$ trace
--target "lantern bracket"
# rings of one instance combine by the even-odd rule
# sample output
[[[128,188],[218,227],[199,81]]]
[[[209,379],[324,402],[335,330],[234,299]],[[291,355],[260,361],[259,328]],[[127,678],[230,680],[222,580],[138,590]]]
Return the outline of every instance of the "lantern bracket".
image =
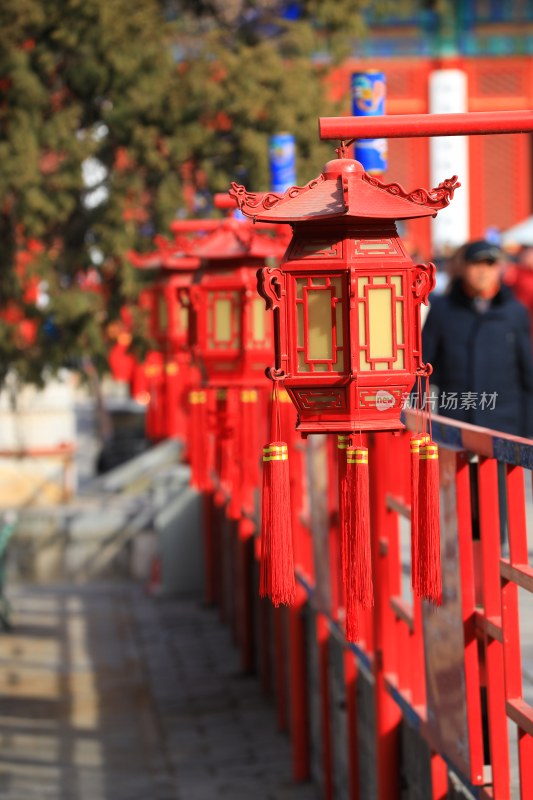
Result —
[[[285,294],[285,276],[279,268],[268,267],[259,269],[257,273],[258,284],[257,288],[258,292],[265,301],[267,310],[279,309]]]
[[[265,369],[265,374],[268,379],[272,381],[283,381],[286,377],[286,373],[283,369],[274,367],[269,367]]]
[[[416,375],[420,377],[430,377],[433,372],[433,368],[431,363],[424,363],[422,361],[416,371]]]
[[[190,287],[179,287],[177,290],[177,297],[180,304],[184,307],[188,307],[191,305],[190,298]]]
[[[427,264],[416,264],[414,268],[415,272],[412,288],[414,296],[415,303],[427,305],[429,293],[435,288],[436,282],[436,266],[432,261]]]
[[[357,275],[354,270],[350,270],[349,275],[349,279],[348,286],[350,301],[350,307],[354,309],[355,305],[354,298],[358,297],[357,296]]]
[[[201,303],[201,292],[198,286],[192,285],[188,287],[182,287],[178,289],[178,299],[182,306],[187,307],[192,306],[196,311]]]

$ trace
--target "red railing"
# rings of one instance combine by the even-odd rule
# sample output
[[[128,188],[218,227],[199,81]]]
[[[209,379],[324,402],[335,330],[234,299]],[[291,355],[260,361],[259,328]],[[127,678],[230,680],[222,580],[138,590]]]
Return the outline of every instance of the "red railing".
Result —
[[[356,730],[361,725],[356,688],[358,671],[372,676],[375,727],[374,768],[378,800],[399,799],[401,766],[400,727],[405,720],[427,745],[432,800],[446,798],[451,773],[481,800],[533,799],[533,707],[524,699],[522,654],[528,646],[533,660],[533,625],[518,614],[533,611],[533,572],[528,555],[525,474],[533,465],[533,446],[528,441],[435,417],[432,433],[440,448],[443,603],[438,610],[412,596],[410,585],[409,431],[398,436],[382,433],[368,436],[375,605],[361,620],[361,639],[354,645],[343,640],[343,601],[338,569],[336,515],[337,450],[335,437],[314,437],[296,446],[293,488],[301,484],[305,458],[311,482],[304,497],[296,498],[295,534],[300,592],[294,609],[274,609],[257,598],[257,547],[247,562],[240,551],[237,575],[254,589],[248,594],[231,579],[217,589],[215,602],[241,616],[235,637],[244,653],[243,665],[257,664],[265,692],[274,694],[279,729],[289,731],[293,749],[293,777],[300,781],[318,769],[311,759],[309,740],[309,687],[304,679],[309,666],[309,633],[302,614],[307,602],[316,615],[315,648],[321,739],[319,757],[323,798],[336,800],[335,748],[346,748],[350,799],[363,798]],[[344,741],[335,728],[328,645],[332,638],[344,642],[344,683],[347,724]],[[246,609],[245,597],[258,607],[257,621]],[[226,598],[235,591],[242,600],[236,604]],[[250,656],[253,641],[261,656]]]

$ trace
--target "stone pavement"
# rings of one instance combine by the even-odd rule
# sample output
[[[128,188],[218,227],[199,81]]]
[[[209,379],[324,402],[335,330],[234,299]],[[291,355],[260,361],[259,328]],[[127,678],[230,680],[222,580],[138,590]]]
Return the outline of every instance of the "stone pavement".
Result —
[[[314,800],[318,797],[311,783],[295,785],[291,779],[290,748],[287,736],[277,732],[273,708],[261,694],[257,679],[239,674],[239,660],[227,629],[220,624],[216,611],[202,608],[198,599],[156,599],[145,596],[140,587],[126,582],[77,586],[17,586],[10,589],[14,627],[13,633],[0,633],[0,799],[7,800]]]

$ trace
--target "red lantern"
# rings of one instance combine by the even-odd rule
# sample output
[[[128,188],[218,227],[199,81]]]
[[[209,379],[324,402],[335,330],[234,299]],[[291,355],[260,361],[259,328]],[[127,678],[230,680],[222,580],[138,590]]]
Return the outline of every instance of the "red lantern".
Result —
[[[298,411],[298,430],[302,433],[346,433],[368,430],[394,430],[403,427],[400,418],[403,397],[411,388],[417,374],[426,374],[421,357],[420,303],[425,302],[435,282],[435,265],[413,264],[397,233],[395,221],[433,215],[448,204],[457,185],[455,177],[430,192],[420,189],[409,193],[397,184],[385,184],[364,172],[358,161],[342,158],[328,162],[322,174],[302,188],[293,187],[281,195],[253,195],[233,183],[231,192],[243,213],[257,221],[292,224],[294,233],[281,267],[259,270],[259,291],[275,318],[276,363],[269,377],[282,381]]]
[[[188,343],[188,310],[178,301],[178,291],[191,283],[193,271],[199,266],[198,259],[187,256],[184,252],[189,243],[181,239],[172,243],[162,237],[156,237],[157,251],[145,254],[130,253],[130,261],[138,268],[155,277],[150,287],[142,292],[149,314],[150,334],[157,343],[161,359],[155,376],[153,363],[147,369],[153,379],[150,406],[148,418],[152,419],[156,415],[150,428],[153,432],[157,431],[157,438],[185,436],[185,425],[190,384],[193,379],[191,375],[191,355]]]
[[[230,218],[219,222],[217,229],[202,239],[198,237],[191,246],[191,253],[202,261],[202,266],[195,274],[192,284],[179,292],[183,305],[191,308],[193,315],[190,327],[190,343],[207,385],[214,387],[255,387],[264,385],[265,367],[272,355],[273,347],[272,317],[265,313],[264,304],[256,291],[256,273],[269,257],[282,257],[287,241],[272,235],[270,231],[253,229],[249,224]],[[188,229],[188,222],[174,224],[174,229]]]
[[[286,238],[266,226],[257,226],[229,217],[214,223],[214,229],[203,237],[196,237],[188,251],[203,262],[190,286],[179,290],[180,301],[190,310],[190,344],[205,387],[211,411],[211,428],[217,441],[218,451],[217,458],[220,488],[215,497],[220,504],[229,496],[228,515],[239,519],[243,508],[251,511],[254,505],[253,492],[258,482],[257,457],[264,414],[260,414],[261,404],[265,402],[264,394],[253,390],[270,387],[265,375],[265,368],[272,359],[274,346],[272,320],[256,290],[256,271],[272,257],[280,258],[286,248]],[[185,221],[173,223],[173,230],[182,234],[199,227],[199,222]]]
[[[394,431],[403,427],[400,416],[404,398],[418,376],[427,376],[431,368],[422,363],[420,307],[435,284],[435,265],[413,264],[397,232],[395,221],[434,215],[448,204],[458,184],[455,177],[429,192],[421,189],[407,193],[399,184],[386,184],[366,173],[359,162],[343,157],[328,162],[322,174],[303,187],[292,187],[283,194],[256,195],[233,183],[231,193],[244,215],[263,223],[289,223],[294,233],[280,268],[264,267],[258,271],[258,291],[275,315],[275,364],[268,374],[275,382],[282,382],[298,412],[297,429],[305,436],[312,433],[336,433],[343,436],[343,459],[339,473],[346,608],[346,637],[357,640],[359,610],[373,603],[370,527],[368,508],[368,452],[362,441],[363,431]],[[265,473],[267,503],[263,502],[263,518],[270,535],[262,556],[262,589],[275,603],[292,601],[294,594],[289,534],[283,522],[290,515],[281,469],[272,464]],[[426,596],[439,602],[438,580],[440,560],[437,537],[433,536],[428,568],[437,577]],[[431,516],[431,532],[439,512],[432,483],[432,492],[425,491],[427,515]],[[284,443],[277,441],[269,447],[283,453]],[[358,446],[352,439],[359,432]]]

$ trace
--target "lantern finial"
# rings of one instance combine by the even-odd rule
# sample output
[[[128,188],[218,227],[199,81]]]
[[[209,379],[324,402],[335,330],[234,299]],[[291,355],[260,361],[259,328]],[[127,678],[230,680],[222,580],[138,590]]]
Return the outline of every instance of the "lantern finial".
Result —
[[[339,147],[335,148],[335,150],[339,159],[344,159],[349,157],[348,148],[353,144],[354,140],[352,139],[348,141],[341,140]]]

